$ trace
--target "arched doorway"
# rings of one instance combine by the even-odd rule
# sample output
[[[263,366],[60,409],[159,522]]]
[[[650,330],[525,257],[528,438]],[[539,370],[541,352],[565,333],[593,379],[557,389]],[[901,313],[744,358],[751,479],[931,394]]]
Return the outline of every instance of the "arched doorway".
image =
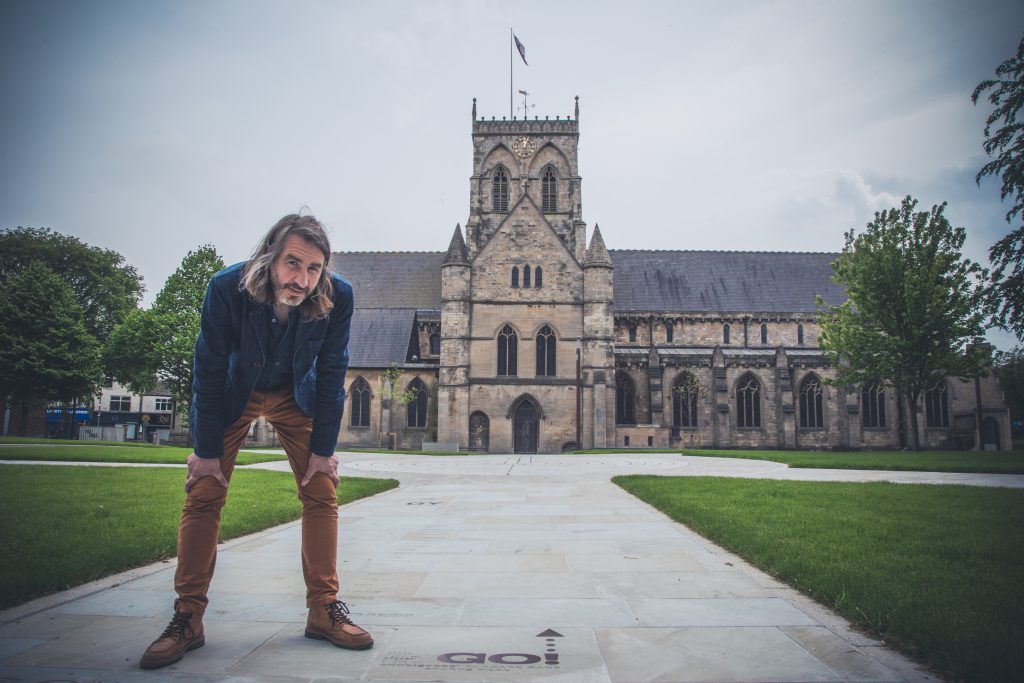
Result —
[[[982,448],[988,450],[994,446],[995,450],[1001,450],[999,422],[994,418],[990,416],[982,419]]]
[[[538,449],[539,422],[537,410],[531,401],[523,399],[515,409],[513,416],[513,449],[515,453],[536,453]]]
[[[469,450],[480,452],[488,452],[489,448],[489,418],[485,413],[477,411],[470,414],[469,427]]]

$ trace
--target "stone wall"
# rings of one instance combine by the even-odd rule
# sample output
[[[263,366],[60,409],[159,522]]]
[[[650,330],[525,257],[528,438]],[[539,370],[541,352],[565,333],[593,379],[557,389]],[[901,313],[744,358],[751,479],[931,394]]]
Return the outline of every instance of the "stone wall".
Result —
[[[818,344],[819,328],[811,316],[781,319],[764,316],[744,316],[732,317],[728,315],[698,316],[655,314],[635,314],[619,313],[615,316],[614,331],[616,345],[636,344],[641,345],[714,346],[718,345],[741,348],[745,346],[750,348],[801,347],[815,348]],[[768,344],[761,344],[760,327],[762,323],[768,326]],[[723,327],[726,323],[730,325],[730,337],[728,345],[724,343]],[[673,342],[667,342],[666,325],[671,325],[673,330]],[[629,334],[630,327],[636,327],[636,342],[630,342]],[[799,327],[803,328],[804,343],[799,343]],[[744,324],[745,320],[747,324],[746,346],[744,342]]]

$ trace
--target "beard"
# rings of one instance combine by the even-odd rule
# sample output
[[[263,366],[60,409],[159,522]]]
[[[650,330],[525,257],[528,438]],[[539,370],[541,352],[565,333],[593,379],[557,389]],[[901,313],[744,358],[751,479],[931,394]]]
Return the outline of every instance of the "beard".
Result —
[[[300,305],[311,293],[311,289],[305,290],[293,285],[280,285],[274,282],[274,288],[275,298],[277,302],[292,307]]]

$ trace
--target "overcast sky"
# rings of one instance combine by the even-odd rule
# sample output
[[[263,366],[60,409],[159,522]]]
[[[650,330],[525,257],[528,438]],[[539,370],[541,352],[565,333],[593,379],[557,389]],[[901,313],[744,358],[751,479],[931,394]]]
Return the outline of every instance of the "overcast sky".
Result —
[[[0,8],[0,227],[48,227],[122,254],[145,276],[147,305],[189,250],[211,242],[228,263],[245,259],[263,231],[283,215],[306,207],[330,228],[334,250],[446,250],[454,225],[468,218],[472,98],[481,116],[509,116],[510,27],[525,45],[529,67],[514,61],[514,88],[530,91],[529,116],[570,116],[575,95],[580,97],[580,168],[587,235],[598,223],[609,248],[840,251],[845,230],[863,228],[877,210],[897,205],[902,195],[913,194],[924,208],[946,200],[951,221],[968,229],[967,255],[986,264],[988,247],[1008,230],[995,181],[975,185],[974,176],[985,160],[981,137],[988,107],[971,105],[971,90],[1014,52],[1024,30],[1024,3],[1015,1],[601,2],[587,1],[433,2],[83,1],[4,1]],[[1005,349],[1013,340],[1004,334],[993,339]]]

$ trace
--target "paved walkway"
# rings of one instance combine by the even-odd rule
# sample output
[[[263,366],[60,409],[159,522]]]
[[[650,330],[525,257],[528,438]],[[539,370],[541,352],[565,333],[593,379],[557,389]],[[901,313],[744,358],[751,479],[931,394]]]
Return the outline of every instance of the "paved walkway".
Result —
[[[172,603],[173,561],[135,570],[0,613],[0,680],[51,681],[393,681],[569,681],[576,683],[679,681],[912,681],[936,680],[874,640],[853,631],[842,619],[662,515],[608,482],[617,473],[922,482],[1024,487],[1024,475],[965,475],[796,470],[771,462],[662,455],[445,457],[348,454],[342,456],[344,475],[398,477],[401,488],[343,507],[340,551],[342,592],[355,621],[374,633],[376,648],[365,652],[348,652],[303,637],[304,593],[298,557],[300,525],[292,523],[222,545],[206,621],[207,645],[171,667],[153,673],[137,670],[138,656],[167,623]],[[286,462],[249,466],[285,470]]]

